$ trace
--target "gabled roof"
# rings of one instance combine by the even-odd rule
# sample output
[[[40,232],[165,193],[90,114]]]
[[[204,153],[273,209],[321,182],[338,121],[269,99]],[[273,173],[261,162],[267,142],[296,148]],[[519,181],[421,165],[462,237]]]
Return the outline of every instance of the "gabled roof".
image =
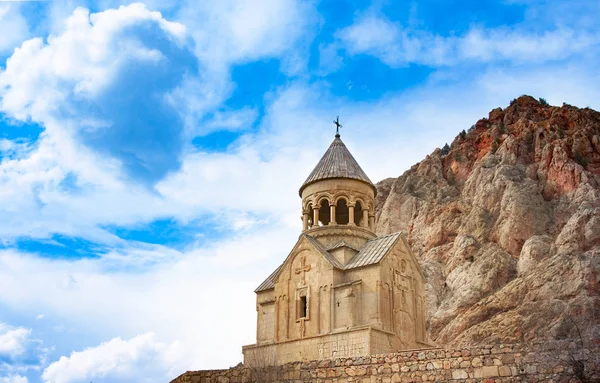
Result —
[[[327,261],[329,261],[332,266],[339,269],[343,269],[343,265],[331,254],[314,238],[306,234],[302,234],[296,244],[292,250],[288,255],[282,264],[265,280],[258,286],[255,292],[258,292],[268,290],[274,288],[275,283],[276,279],[287,260],[292,254],[296,248],[301,239],[305,239],[315,247],[315,249],[321,253]]]
[[[305,235],[306,237],[322,254],[330,263],[333,266],[339,269],[343,269],[344,267],[340,262],[321,245],[317,240],[312,237],[308,235]]]
[[[393,246],[401,236],[400,232],[395,233],[369,240],[351,260],[345,265],[344,269],[351,269],[379,263]]]
[[[361,251],[350,245],[343,240],[342,240],[340,241],[327,249],[327,251],[329,251],[337,249],[342,247],[346,247],[356,251]]]
[[[401,236],[400,232],[369,240],[347,264],[343,265],[315,239],[309,235],[304,234],[299,238],[306,238],[330,263],[334,267],[341,270],[347,270],[379,263],[385,256],[398,240]],[[276,279],[282,268],[285,263],[294,250],[292,250],[284,262],[264,281],[260,285],[254,292],[264,291],[274,288]],[[331,250],[344,246],[355,249],[342,241],[328,249]]]
[[[303,189],[310,184],[320,180],[336,178],[346,178],[359,180],[368,183],[375,189],[374,185],[359,165],[340,138],[339,133],[316,166],[302,185],[299,192],[301,194]]]

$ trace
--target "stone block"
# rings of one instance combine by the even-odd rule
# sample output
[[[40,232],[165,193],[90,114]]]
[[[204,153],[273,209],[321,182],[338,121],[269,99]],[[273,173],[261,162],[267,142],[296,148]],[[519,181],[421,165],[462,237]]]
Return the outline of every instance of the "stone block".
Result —
[[[537,366],[533,365],[527,365],[525,369],[525,372],[528,374],[536,374],[537,372]]]
[[[471,363],[473,367],[481,367],[483,365],[482,360],[478,357],[476,357],[472,359]]]
[[[498,372],[498,366],[483,366],[481,370],[482,370],[482,377],[484,378],[491,377],[495,377],[499,375]]]
[[[468,375],[466,371],[462,369],[460,369],[452,371],[452,378],[455,379],[467,379],[468,377]]]
[[[501,377],[505,377],[512,376],[512,374],[511,370],[509,366],[499,366],[498,370],[499,374]]]

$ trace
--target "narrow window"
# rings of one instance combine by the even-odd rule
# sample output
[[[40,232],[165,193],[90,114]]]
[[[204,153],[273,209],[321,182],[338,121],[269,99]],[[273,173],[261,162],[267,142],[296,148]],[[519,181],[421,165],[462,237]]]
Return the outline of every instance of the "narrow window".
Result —
[[[305,318],[307,315],[307,298],[306,296],[302,296],[301,298],[300,296],[299,318]]]

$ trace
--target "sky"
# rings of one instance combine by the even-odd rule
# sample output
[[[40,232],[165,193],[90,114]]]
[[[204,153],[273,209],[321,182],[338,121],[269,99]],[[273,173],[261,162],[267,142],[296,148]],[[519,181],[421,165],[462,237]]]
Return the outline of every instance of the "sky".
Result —
[[[545,98],[550,104],[600,108],[600,25],[598,0],[410,1],[212,0],[149,0],[142,2],[64,0],[60,1],[0,1],[0,383],[167,382],[186,370],[228,368],[242,361],[241,345],[255,343],[255,289],[285,258],[301,231],[299,187],[334,138],[333,120],[340,115],[342,139],[373,182],[398,175],[496,108],[523,94]]]

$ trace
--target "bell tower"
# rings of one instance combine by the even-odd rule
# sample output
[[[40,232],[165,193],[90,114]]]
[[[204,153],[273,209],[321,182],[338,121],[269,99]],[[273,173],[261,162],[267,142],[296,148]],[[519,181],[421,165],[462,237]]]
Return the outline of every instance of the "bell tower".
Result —
[[[376,193],[376,188],[349,151],[341,139],[338,132],[333,141],[314,169],[300,188],[299,193],[302,200],[302,212],[303,232],[317,238],[326,246],[331,246],[342,240],[354,247],[359,248],[368,240],[374,238],[374,200]]]

